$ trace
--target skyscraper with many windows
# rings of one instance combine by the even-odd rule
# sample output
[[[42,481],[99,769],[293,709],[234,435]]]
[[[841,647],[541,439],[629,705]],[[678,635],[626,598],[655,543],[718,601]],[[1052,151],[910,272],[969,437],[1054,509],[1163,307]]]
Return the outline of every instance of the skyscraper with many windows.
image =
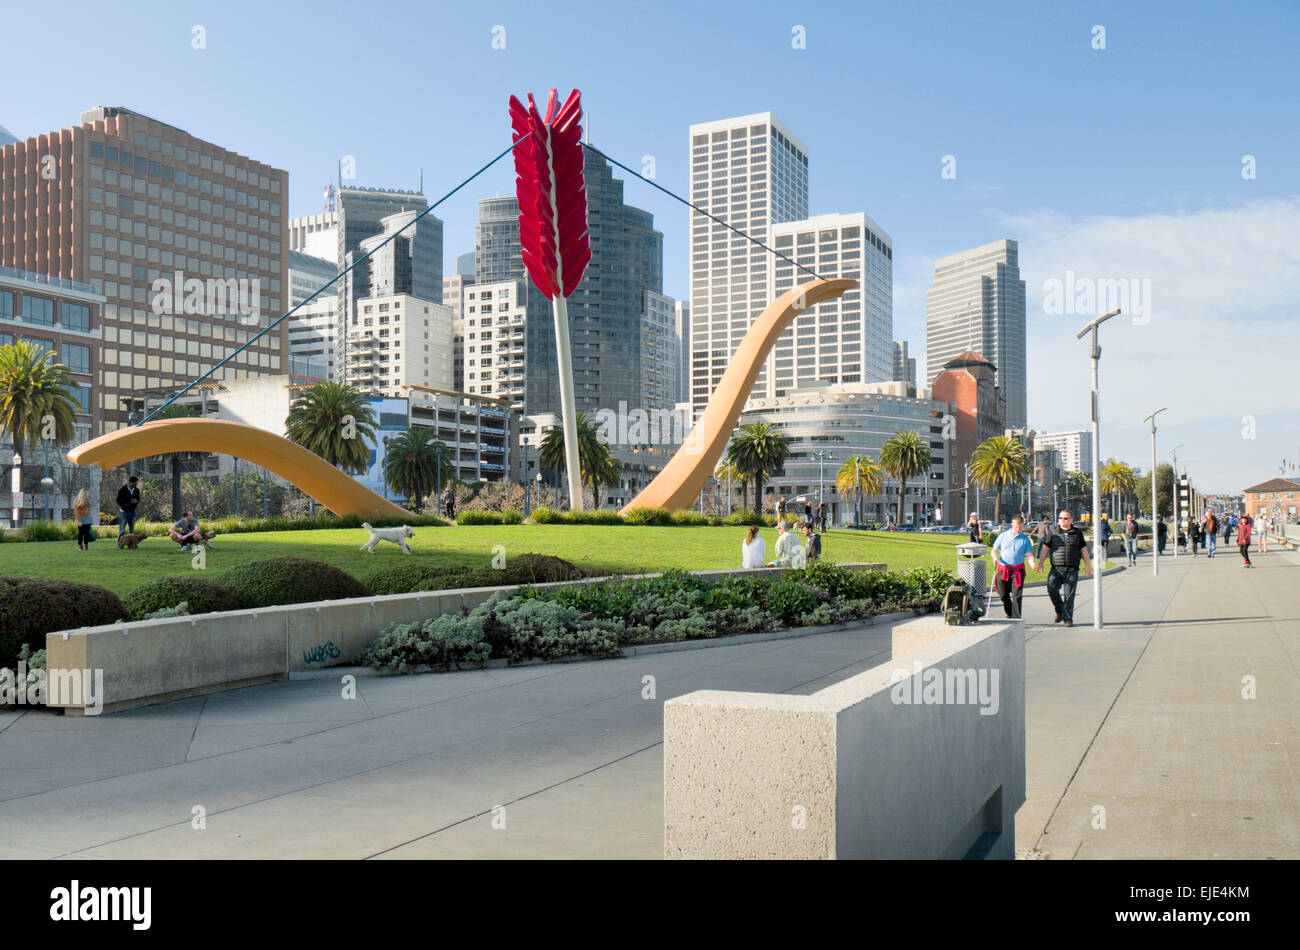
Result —
[[[772,225],[809,217],[809,162],[807,148],[769,112],[691,125],[691,202],[752,238],[767,243]],[[694,209],[690,212],[691,238],[690,311],[691,319],[691,402],[694,417],[702,411],[748,328],[774,296],[769,280],[769,252]],[[755,393],[767,392],[769,370],[765,366],[756,380]]]
[[[289,297],[286,229],[287,173],[126,108],[99,106],[83,113],[79,125],[0,146],[0,264],[86,283],[105,298],[100,316],[101,336],[95,392],[101,427],[107,432],[128,424],[131,412],[142,410],[146,393],[171,393],[231,355],[286,309]],[[217,373],[216,379],[233,379],[287,372],[288,321],[239,353]]]
[[[856,279],[860,285],[835,299],[816,304],[796,317],[794,324],[782,333],[767,360],[766,385],[755,388],[755,395],[777,398],[795,389],[845,383],[884,382],[892,379],[892,242],[875,221],[863,213],[819,215],[809,219],[772,225],[772,244],[783,257],[768,254],[772,300],[816,276],[828,278],[842,277]]]
[[[971,350],[996,365],[996,383],[1006,402],[1005,426],[1012,429],[1027,425],[1026,319],[1025,284],[1020,278],[1017,241],[1004,239],[939,259],[935,263],[934,281],[926,296],[926,386],[931,386],[949,360]]]

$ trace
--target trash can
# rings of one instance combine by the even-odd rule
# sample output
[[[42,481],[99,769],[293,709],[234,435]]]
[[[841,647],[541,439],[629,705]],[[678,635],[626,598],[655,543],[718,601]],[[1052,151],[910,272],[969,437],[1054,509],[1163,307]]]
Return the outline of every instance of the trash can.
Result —
[[[970,586],[979,594],[988,591],[987,564],[985,557],[988,548],[982,543],[967,542],[958,546],[958,555],[957,574],[960,580]]]

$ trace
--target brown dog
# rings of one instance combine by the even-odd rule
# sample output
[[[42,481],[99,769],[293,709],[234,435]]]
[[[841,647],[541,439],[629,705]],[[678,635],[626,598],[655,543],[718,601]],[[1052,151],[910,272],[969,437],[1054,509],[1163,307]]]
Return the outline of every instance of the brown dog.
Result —
[[[136,550],[139,543],[147,539],[148,535],[136,533],[138,534],[124,534],[118,537],[118,549],[126,548],[132,550]]]

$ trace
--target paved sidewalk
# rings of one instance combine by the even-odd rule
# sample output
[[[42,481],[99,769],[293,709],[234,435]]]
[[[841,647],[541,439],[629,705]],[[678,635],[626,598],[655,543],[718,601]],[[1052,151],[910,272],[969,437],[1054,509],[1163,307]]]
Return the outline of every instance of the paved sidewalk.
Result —
[[[808,693],[889,659],[889,627],[877,626],[810,637],[621,659],[450,674],[357,679],[358,699],[343,701],[338,680],[297,680],[207,696],[98,718],[61,718],[46,711],[0,712],[0,857],[173,858],[270,857],[662,857],[662,701],[700,688]],[[1150,561],[1104,579],[1107,629],[1091,630],[1091,584],[1080,586],[1074,629],[1053,626],[1045,591],[1028,590],[1028,799],[1017,819],[1018,848],[1045,857],[1300,857],[1300,767],[1293,749],[1300,730],[1300,557],[1271,549],[1247,572],[1233,556],[1163,559],[1160,578],[1150,576]],[[1255,676],[1257,699],[1241,699],[1242,677]],[[196,806],[205,810],[206,829],[191,827]],[[1097,806],[1104,807],[1105,829],[1093,828]],[[644,698],[646,676],[654,677],[654,698]]]

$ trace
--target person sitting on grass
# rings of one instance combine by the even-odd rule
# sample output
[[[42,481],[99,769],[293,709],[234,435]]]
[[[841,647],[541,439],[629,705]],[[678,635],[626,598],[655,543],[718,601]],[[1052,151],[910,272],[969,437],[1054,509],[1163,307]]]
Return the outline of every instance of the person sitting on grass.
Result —
[[[802,523],[802,529],[806,539],[806,545],[804,549],[805,562],[810,565],[821,558],[822,544],[821,536],[815,532],[811,522]]]
[[[778,537],[774,550],[775,560],[767,566],[785,567],[789,568],[799,566],[795,560],[802,561],[802,545],[798,537],[790,531],[787,523],[783,519],[777,523]]]
[[[198,547],[202,542],[202,535],[199,523],[190,510],[183,512],[183,517],[175,523],[169,531],[169,537],[180,545],[180,551],[188,551],[191,546]]]
[[[759,536],[759,525],[752,525],[747,531],[745,538],[742,544],[742,569],[765,567],[765,540]]]

